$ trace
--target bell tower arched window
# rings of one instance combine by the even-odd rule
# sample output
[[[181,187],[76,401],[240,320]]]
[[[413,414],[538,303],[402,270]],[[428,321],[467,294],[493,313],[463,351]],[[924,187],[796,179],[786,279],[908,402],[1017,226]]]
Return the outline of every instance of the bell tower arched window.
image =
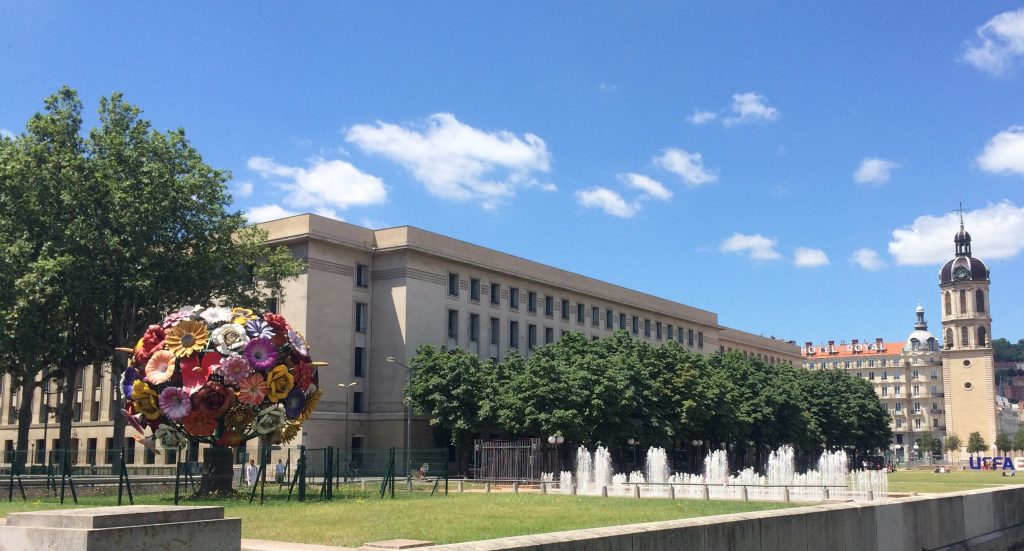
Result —
[[[985,346],[987,341],[987,332],[985,326],[980,326],[977,331],[977,342],[979,346]]]
[[[961,347],[965,347],[969,346],[970,334],[968,327],[963,327],[961,331]]]
[[[967,313],[967,296],[965,290],[961,289],[959,292],[959,313],[963,314]]]
[[[985,296],[983,291],[979,289],[975,293],[975,299],[976,311],[983,314],[986,310],[985,301]]]
[[[946,291],[945,296],[945,315],[952,315],[952,297],[951,292]]]
[[[945,348],[952,348],[954,345],[953,339],[954,335],[952,328],[947,328],[945,338]]]

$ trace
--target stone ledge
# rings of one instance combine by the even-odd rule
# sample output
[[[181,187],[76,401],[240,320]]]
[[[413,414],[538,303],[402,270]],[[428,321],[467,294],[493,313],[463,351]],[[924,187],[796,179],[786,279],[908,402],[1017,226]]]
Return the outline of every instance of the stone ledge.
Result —
[[[269,540],[247,539],[241,539],[241,551],[356,551],[355,548],[313,544],[307,544]]]

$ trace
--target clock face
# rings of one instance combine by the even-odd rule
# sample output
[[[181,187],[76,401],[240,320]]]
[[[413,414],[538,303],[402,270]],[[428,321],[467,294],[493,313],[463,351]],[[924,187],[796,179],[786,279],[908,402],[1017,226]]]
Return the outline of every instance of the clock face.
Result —
[[[958,280],[963,280],[969,278],[970,272],[965,266],[959,266],[954,271],[954,277]]]

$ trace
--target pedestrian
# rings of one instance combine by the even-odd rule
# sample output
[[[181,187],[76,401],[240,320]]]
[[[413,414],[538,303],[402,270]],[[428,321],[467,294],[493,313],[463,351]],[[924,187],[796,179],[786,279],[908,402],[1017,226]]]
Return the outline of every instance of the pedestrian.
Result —
[[[284,479],[286,467],[280,458],[278,462],[275,466],[275,479],[278,484],[284,484]]]
[[[254,460],[250,459],[249,463],[246,467],[245,474],[246,484],[249,486],[255,486],[258,474],[258,468],[255,464]]]

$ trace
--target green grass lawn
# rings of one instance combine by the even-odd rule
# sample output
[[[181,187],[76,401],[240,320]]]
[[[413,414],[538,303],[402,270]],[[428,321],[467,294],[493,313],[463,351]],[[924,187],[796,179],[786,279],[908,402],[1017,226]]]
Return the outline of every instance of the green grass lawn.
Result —
[[[612,498],[532,494],[512,494],[452,493],[448,497],[398,493],[395,499],[382,500],[370,493],[345,491],[340,499],[330,502],[287,503],[277,498],[263,505],[226,501],[194,503],[225,506],[227,516],[243,518],[243,537],[249,538],[358,547],[365,542],[399,538],[423,539],[441,543],[450,543],[583,528],[607,526],[779,508],[787,505],[779,503]],[[12,512],[61,507],[52,499],[38,499],[27,502],[0,502],[0,516]],[[116,497],[82,497],[79,506],[115,505]],[[135,500],[140,504],[173,504],[172,498],[166,495],[146,495]]]
[[[1024,473],[1015,477],[1003,477],[1000,471],[960,471],[942,474],[924,470],[916,471],[899,471],[889,475],[889,492],[910,493],[940,493],[987,488],[1009,484],[1024,484]]]

